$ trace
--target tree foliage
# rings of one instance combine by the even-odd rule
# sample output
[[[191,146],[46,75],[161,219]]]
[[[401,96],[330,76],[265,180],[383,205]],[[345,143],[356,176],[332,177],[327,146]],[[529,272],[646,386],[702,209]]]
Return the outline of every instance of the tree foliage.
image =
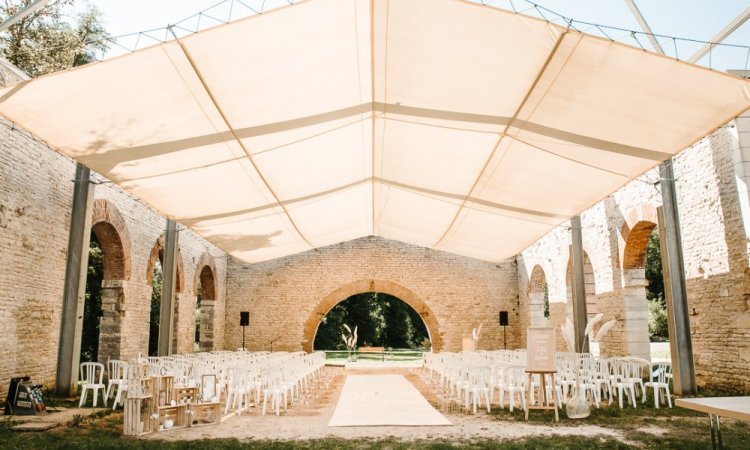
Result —
[[[648,323],[651,340],[662,340],[668,338],[668,332],[667,317],[660,249],[660,243],[658,229],[654,229],[647,243],[645,267],[645,275],[648,282],[646,290],[646,295],[648,302]]]
[[[7,31],[0,34],[0,54],[30,76],[34,77],[89,63],[97,59],[96,55],[106,50],[110,36],[103,27],[101,14],[96,7],[88,4],[86,10],[74,17],[72,25],[68,14],[75,0],[58,0],[49,2],[46,6],[27,16],[9,27]],[[0,4],[0,19],[5,20],[30,5],[35,0],[3,0]]]
[[[96,362],[98,359],[98,351],[100,328],[100,319],[102,311],[101,304],[101,293],[104,270],[103,269],[103,254],[95,234],[92,231],[90,239],[84,309],[81,340],[80,359],[81,362]]]
[[[314,343],[314,348],[322,350],[344,350],[345,346],[341,336],[342,325],[347,324],[351,327],[358,326],[358,346],[380,346],[390,348],[417,348],[422,346],[426,339],[429,343],[428,333],[423,321],[417,312],[402,300],[387,294],[375,292],[367,292],[352,296],[333,307],[321,322]]]

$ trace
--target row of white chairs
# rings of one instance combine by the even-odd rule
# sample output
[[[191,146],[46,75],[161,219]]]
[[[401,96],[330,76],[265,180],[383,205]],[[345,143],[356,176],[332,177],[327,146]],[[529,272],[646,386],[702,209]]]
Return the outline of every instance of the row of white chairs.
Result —
[[[653,390],[655,408],[659,407],[660,403],[666,403],[671,407],[671,397],[669,386],[671,375],[671,363],[652,363],[638,358],[595,358],[587,354],[557,353],[556,358],[556,372],[553,383],[550,375],[545,379],[546,393],[539,392],[542,384],[538,374],[532,376],[531,387],[527,386],[529,377],[525,370],[526,357],[525,350],[515,351],[494,351],[426,354],[423,375],[433,386],[441,403],[460,405],[464,410],[476,413],[478,406],[483,406],[489,411],[497,395],[499,407],[504,408],[506,395],[512,412],[517,398],[520,407],[527,408],[525,394],[528,389],[531,403],[537,397],[549,399],[554,398],[559,407],[580,389],[587,399],[598,408],[605,397],[611,404],[616,396],[621,409],[627,396],[627,404],[636,407],[638,394],[645,403],[647,387]],[[644,369],[649,371],[644,382]]]
[[[102,391],[105,407],[110,396],[114,396],[113,410],[122,402],[129,389],[136,386],[132,381],[140,375],[150,376],[173,375],[175,387],[199,387],[200,401],[224,401],[226,414],[231,409],[239,414],[253,406],[258,406],[262,400],[262,414],[266,412],[268,403],[279,415],[282,405],[286,411],[289,403],[293,405],[302,394],[308,392],[321,373],[325,363],[325,355],[322,351],[310,354],[302,352],[289,353],[285,352],[242,352],[219,351],[162,357],[149,357],[147,361],[143,360],[126,361],[110,360],[107,365],[108,378],[105,386],[104,379],[105,365],[98,363],[82,363],[80,369],[81,407],[86,401],[87,390],[93,391],[93,406],[97,405],[99,391]],[[147,368],[145,374],[139,374],[130,368],[143,366]],[[212,387],[204,386],[205,375],[212,376]]]

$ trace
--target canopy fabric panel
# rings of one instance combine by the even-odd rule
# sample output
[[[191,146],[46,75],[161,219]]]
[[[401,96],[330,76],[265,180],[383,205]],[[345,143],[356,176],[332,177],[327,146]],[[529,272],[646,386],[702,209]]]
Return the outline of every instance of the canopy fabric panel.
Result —
[[[529,17],[458,0],[308,0],[258,16],[245,19],[107,61],[39,78],[0,90],[0,114],[139,197],[170,218],[184,224],[229,253],[248,262],[264,261],[371,234],[490,261],[500,261],[521,251],[552,228],[589,207],[629,181],[692,144],[750,107],[750,86],[746,81]]]

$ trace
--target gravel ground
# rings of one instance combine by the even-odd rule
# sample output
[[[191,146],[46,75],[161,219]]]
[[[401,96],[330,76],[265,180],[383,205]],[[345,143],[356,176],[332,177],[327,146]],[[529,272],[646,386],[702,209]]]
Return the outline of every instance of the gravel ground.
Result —
[[[507,440],[538,436],[569,435],[593,437],[611,437],[625,441],[621,433],[616,430],[593,425],[567,426],[549,426],[498,420],[496,417],[483,413],[472,415],[456,412],[443,413],[454,426],[386,427],[328,427],[328,422],[333,414],[346,374],[379,374],[394,373],[403,375],[411,382],[434,404],[429,388],[420,378],[416,369],[393,368],[389,369],[347,369],[339,367],[327,367],[316,390],[317,394],[305,397],[303,401],[279,416],[273,415],[262,416],[254,409],[239,416],[232,416],[215,425],[205,425],[149,435],[145,439],[180,440],[192,440],[206,438],[236,438],[242,440],[306,440],[328,438],[359,439],[395,439],[404,441],[427,440],[450,442],[467,442],[483,439]]]

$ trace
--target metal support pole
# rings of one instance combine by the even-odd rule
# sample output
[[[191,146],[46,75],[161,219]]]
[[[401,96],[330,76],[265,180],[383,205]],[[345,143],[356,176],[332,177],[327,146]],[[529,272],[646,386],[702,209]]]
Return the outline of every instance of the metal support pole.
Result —
[[[56,377],[56,394],[66,396],[74,394],[78,376],[78,367],[80,360],[80,351],[88,258],[88,254],[94,193],[94,187],[90,182],[90,170],[79,163],[76,168],[67,254],[59,340]]]
[[[582,242],[582,230],[580,216],[574,216],[571,220],[572,243],[571,252],[573,272],[572,275],[572,292],[573,312],[575,336],[575,346],[578,353],[587,353],[589,349],[587,337],[585,331],[587,320],[584,266],[584,262]]]
[[[678,395],[693,395],[697,394],[690,327],[689,312],[685,280],[685,275],[680,232],[676,193],[672,161],[669,160],[660,165],[661,179],[661,187],[663,207],[658,208],[658,216],[663,276],[668,317],[671,357],[673,367],[674,393]]]
[[[158,351],[158,356],[167,356],[172,354],[172,341],[174,331],[173,326],[176,288],[176,279],[178,236],[175,222],[167,219],[166,224],[162,289],[159,330]]]

